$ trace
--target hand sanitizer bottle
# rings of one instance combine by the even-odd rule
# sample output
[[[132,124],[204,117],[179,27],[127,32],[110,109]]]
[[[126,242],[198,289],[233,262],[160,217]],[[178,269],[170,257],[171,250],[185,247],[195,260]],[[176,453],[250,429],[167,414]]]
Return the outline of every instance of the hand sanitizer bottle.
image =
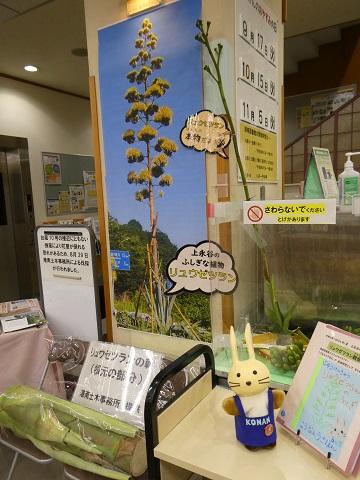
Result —
[[[352,204],[353,196],[359,194],[359,172],[355,171],[353,167],[353,163],[350,158],[354,155],[360,155],[360,152],[349,152],[345,154],[347,158],[344,167],[344,171],[338,176],[339,192],[340,208],[340,212],[352,212]]]

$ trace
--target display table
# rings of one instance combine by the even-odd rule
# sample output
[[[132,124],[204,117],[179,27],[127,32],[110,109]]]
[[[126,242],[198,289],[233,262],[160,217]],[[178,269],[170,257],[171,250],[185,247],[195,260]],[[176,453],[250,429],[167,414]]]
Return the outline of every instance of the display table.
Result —
[[[235,439],[234,419],[222,410],[222,400],[232,394],[230,390],[220,387],[215,387],[203,399],[175,428],[162,439],[154,451],[155,457],[161,460],[161,478],[174,480],[190,478],[187,472],[197,473],[211,480],[237,480],[241,479],[260,480],[334,480],[347,478],[332,467],[326,469],[326,460],[304,445],[296,445],[295,439],[278,426],[278,442],[276,448],[269,450],[249,451]]]
[[[0,333],[0,393],[12,384],[22,384],[30,386],[34,388],[39,388],[39,384],[47,362],[49,350],[49,342],[53,340],[53,335],[46,324],[36,329],[36,327],[9,333]],[[43,390],[63,396],[64,391],[62,373],[61,369],[55,364],[49,366],[43,387]]]

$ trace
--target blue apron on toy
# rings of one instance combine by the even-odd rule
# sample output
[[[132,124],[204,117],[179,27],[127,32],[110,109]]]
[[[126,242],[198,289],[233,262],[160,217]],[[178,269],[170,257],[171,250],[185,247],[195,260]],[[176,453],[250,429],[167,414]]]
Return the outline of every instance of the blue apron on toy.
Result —
[[[265,447],[276,443],[276,431],[274,419],[273,400],[273,396],[270,388],[268,391],[268,415],[257,417],[246,417],[246,415],[239,396],[235,395],[234,398],[236,405],[240,413],[238,416],[235,416],[235,426],[237,439],[243,444],[250,447]]]

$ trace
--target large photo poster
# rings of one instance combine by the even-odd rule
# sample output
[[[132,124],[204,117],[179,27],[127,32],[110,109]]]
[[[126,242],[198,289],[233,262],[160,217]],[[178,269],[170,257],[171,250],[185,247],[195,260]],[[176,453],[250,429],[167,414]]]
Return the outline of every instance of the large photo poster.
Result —
[[[105,156],[110,246],[115,255],[113,263],[114,296],[117,326],[210,342],[211,333],[209,297],[202,292],[165,295],[171,284],[167,275],[167,266],[183,245],[195,245],[207,238],[206,213],[206,182],[204,154],[187,149],[180,142],[179,135],[187,116],[202,109],[202,73],[200,44],[194,40],[196,33],[196,20],[201,17],[201,0],[180,0],[105,28],[99,31],[99,65],[101,109]],[[122,268],[119,258],[127,259]]]

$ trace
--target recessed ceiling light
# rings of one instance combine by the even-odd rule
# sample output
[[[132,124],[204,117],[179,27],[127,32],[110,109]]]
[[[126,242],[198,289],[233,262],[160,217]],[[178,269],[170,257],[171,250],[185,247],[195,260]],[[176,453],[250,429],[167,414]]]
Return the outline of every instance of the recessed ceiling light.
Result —
[[[25,67],[24,65],[24,70],[28,71],[29,72],[36,72],[38,71],[38,67],[37,67],[33,65],[26,65]]]

